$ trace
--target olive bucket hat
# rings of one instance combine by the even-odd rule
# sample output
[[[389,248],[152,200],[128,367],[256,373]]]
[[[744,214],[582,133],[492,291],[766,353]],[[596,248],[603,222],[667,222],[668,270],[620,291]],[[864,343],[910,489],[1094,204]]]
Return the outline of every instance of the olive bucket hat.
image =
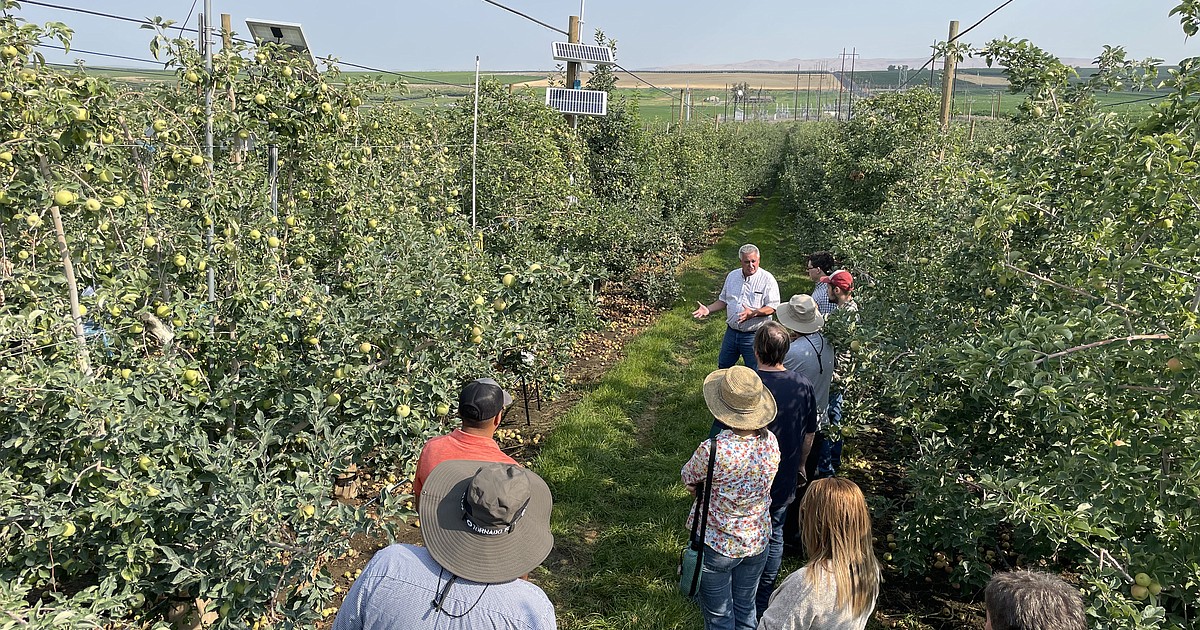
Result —
[[[423,486],[419,506],[424,542],[431,556],[444,568],[457,576],[480,583],[498,583],[507,582],[527,574],[546,558],[553,546],[553,537],[550,531],[552,496],[546,483],[535,473],[516,465],[482,461],[448,460],[436,466]]]

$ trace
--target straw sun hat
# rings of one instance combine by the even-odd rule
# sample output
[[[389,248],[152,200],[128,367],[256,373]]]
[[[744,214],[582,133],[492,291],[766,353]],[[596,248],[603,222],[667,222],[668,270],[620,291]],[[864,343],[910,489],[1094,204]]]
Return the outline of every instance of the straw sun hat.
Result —
[[[703,387],[703,392],[706,403],[713,416],[729,428],[743,430],[755,430],[766,426],[775,418],[777,411],[776,401],[770,391],[764,386],[756,371],[743,366],[735,366],[730,368],[716,370],[706,377]]]

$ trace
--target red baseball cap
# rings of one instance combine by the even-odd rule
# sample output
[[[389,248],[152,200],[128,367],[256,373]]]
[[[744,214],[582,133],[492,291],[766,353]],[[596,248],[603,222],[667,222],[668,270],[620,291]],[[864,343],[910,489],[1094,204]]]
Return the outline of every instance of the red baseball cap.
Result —
[[[838,270],[833,272],[830,276],[822,277],[821,281],[837,287],[845,291],[852,291],[854,281],[852,275],[847,270]]]

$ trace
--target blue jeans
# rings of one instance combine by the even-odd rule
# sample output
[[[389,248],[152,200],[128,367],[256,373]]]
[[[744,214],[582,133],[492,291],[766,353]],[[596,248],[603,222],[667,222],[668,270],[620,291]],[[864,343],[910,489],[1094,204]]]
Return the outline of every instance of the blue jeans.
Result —
[[[758,554],[744,558],[730,558],[722,555],[706,545],[704,555],[700,593],[700,601],[705,623],[705,630],[754,630],[757,626],[755,602],[756,592],[768,553],[765,549]]]
[[[760,618],[767,607],[774,590],[782,562],[784,541],[783,540],[783,530],[790,501],[771,510],[771,530],[765,563],[759,582],[756,598],[756,615]]]
[[[840,467],[844,441],[840,436],[843,396],[842,391],[838,390],[830,393],[828,410],[829,428],[826,435],[819,435],[815,438],[813,448],[817,453],[817,467],[814,479],[831,477],[836,475]]]
[[[754,354],[753,347],[754,332],[741,332],[727,326],[722,342],[718,362],[718,369],[726,369],[735,365],[740,355],[748,368],[757,370],[757,361]]]

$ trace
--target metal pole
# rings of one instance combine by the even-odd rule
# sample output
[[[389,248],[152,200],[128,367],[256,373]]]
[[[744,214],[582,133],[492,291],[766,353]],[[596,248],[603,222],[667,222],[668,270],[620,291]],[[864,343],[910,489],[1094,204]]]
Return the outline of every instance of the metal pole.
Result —
[[[476,59],[475,88],[474,101],[473,126],[472,159],[471,215],[472,217],[472,231],[477,230],[477,158],[478,136],[479,80],[480,59],[477,54]]]
[[[805,119],[806,121],[810,120],[810,108],[811,90],[811,86],[812,72],[810,71],[807,76],[806,95],[806,100]]]
[[[856,51],[856,47],[852,48],[851,61],[851,68],[849,92],[848,96],[847,115],[847,120],[851,119],[852,113],[853,96],[855,84],[855,64],[857,55]]]
[[[798,64],[796,78],[794,95],[793,112],[793,120],[797,120],[798,116],[798,93],[800,78],[800,74],[801,66],[802,65]]]
[[[273,144],[268,146],[268,167],[269,189],[271,211],[274,217],[278,219],[278,176],[279,172],[278,153],[278,145]]]
[[[211,0],[205,0],[201,20],[200,37],[203,49],[206,73],[210,79],[206,81],[205,98],[205,140],[206,162],[208,171],[210,188],[213,181],[214,135],[213,100],[213,83],[211,79],[213,66],[211,33],[210,28],[212,13],[212,5]],[[207,274],[208,302],[215,302],[215,269],[213,265],[208,265]],[[206,235],[207,246],[211,255],[214,247],[215,229],[211,220]]]
[[[841,54],[841,68],[838,77],[839,90],[837,100],[837,120],[842,121],[842,96],[844,89],[843,75],[845,71],[845,66],[846,52],[844,48]]]

